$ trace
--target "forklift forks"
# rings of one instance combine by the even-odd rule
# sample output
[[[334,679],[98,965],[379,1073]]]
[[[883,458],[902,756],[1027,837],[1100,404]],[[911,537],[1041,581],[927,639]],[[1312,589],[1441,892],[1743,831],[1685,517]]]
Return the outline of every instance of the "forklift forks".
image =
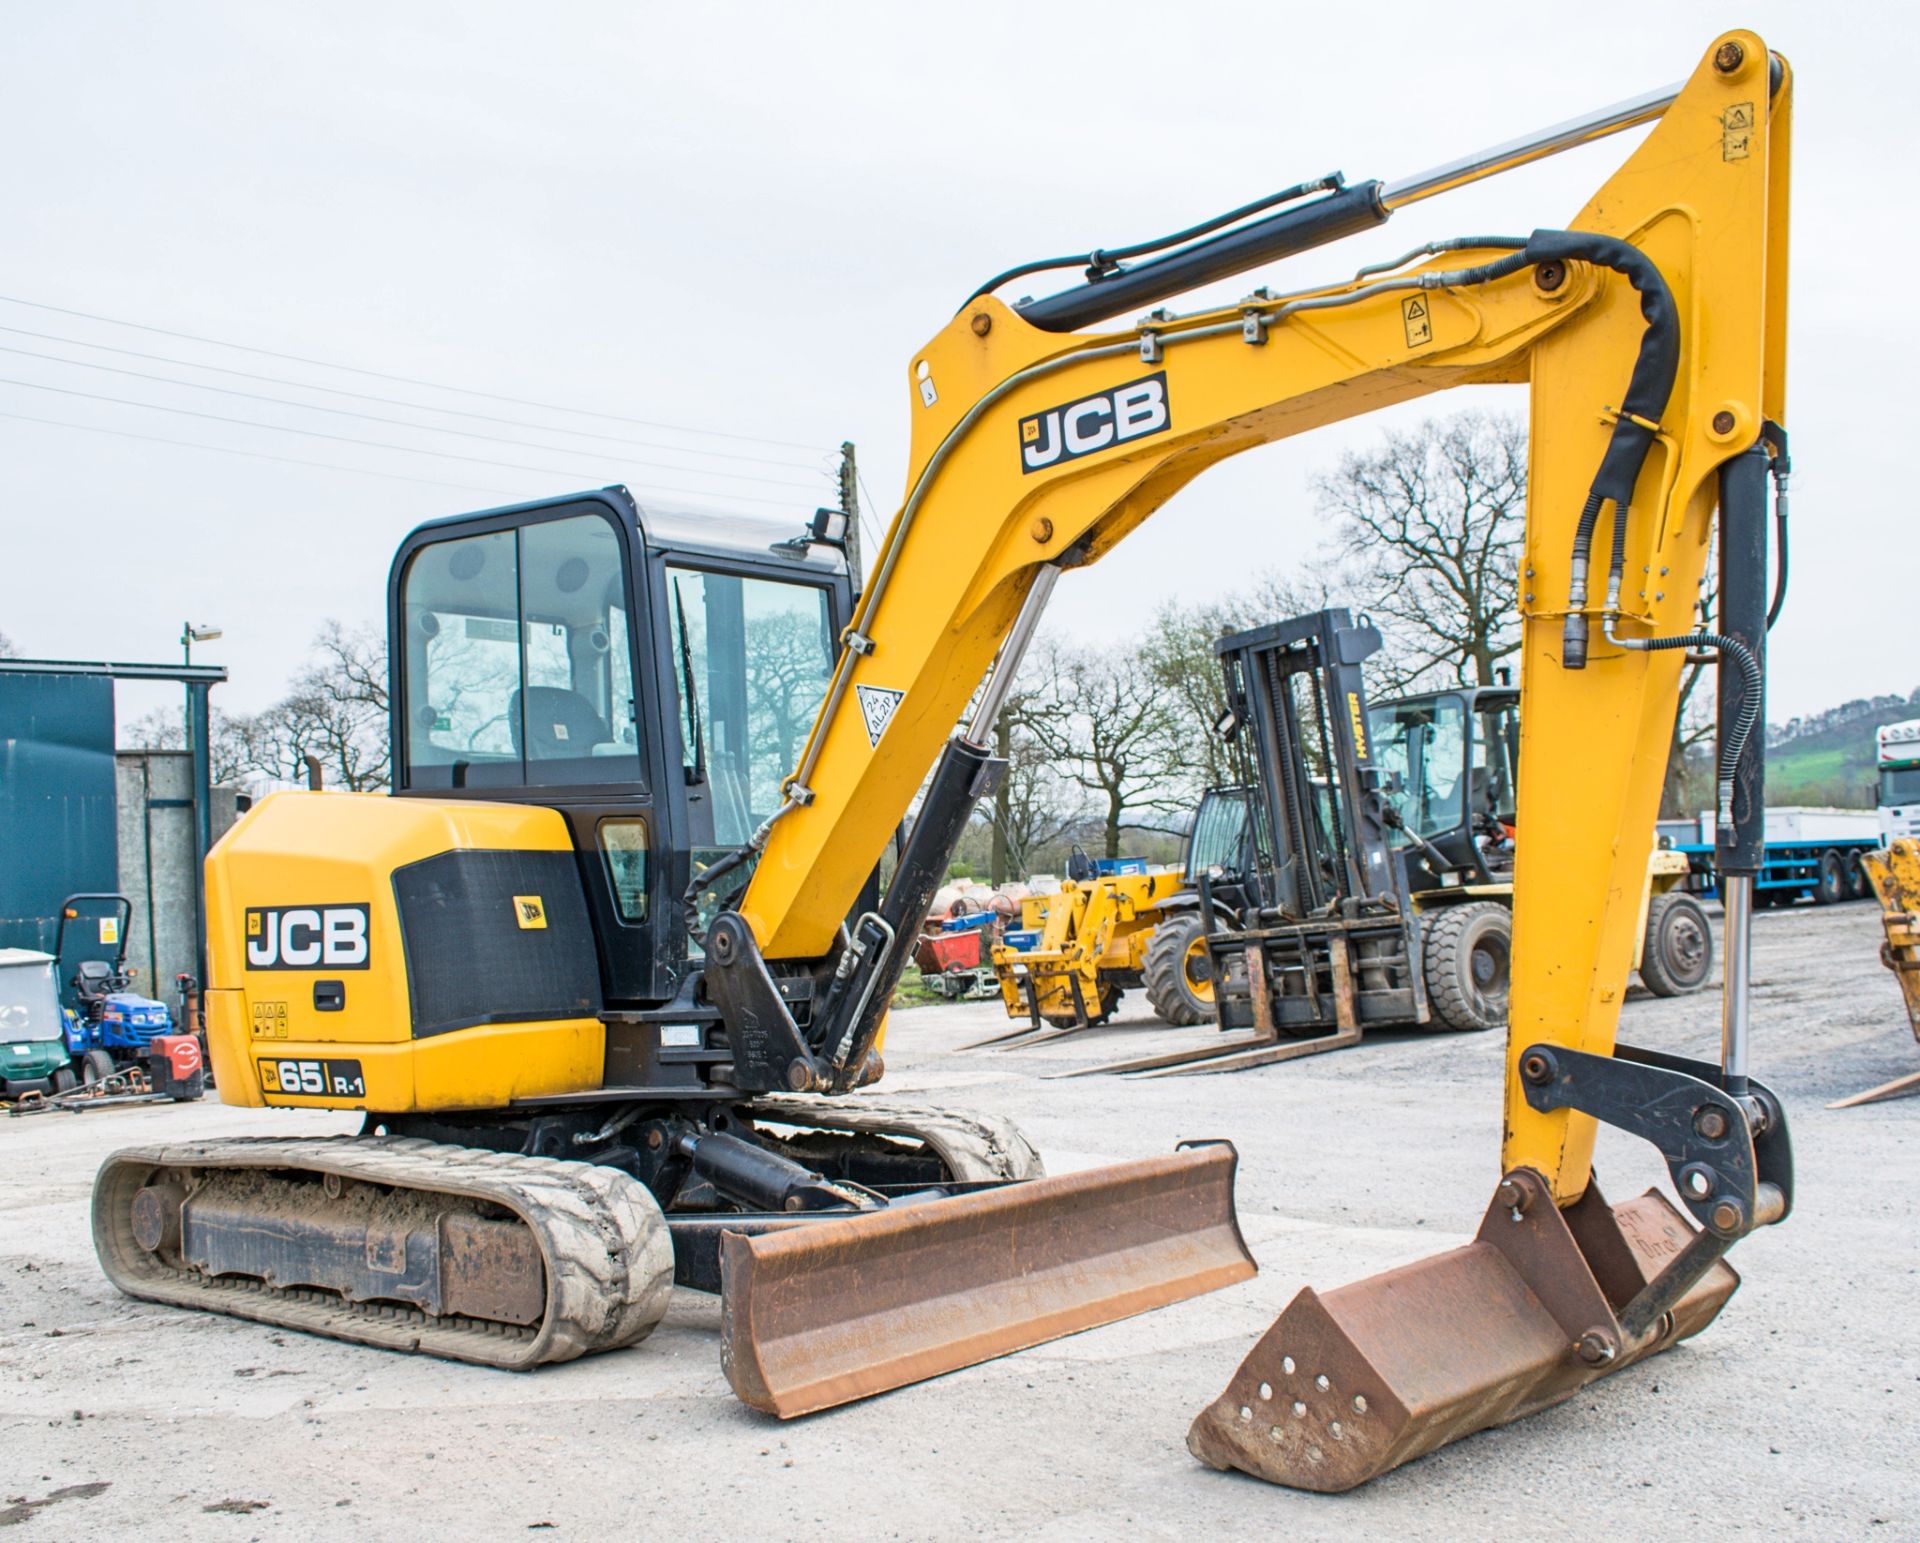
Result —
[[[1244,952],[1254,1027],[1249,1032],[1221,1034],[1213,1043],[1204,1046],[1051,1074],[1059,1078],[1095,1075],[1126,1075],[1144,1078],[1239,1071],[1358,1045],[1363,1037],[1357,1013],[1349,937],[1337,930],[1330,939],[1329,956],[1333,981],[1332,997],[1333,1032],[1306,1038],[1284,1035],[1275,1018],[1265,942],[1256,937],[1248,938]],[[1304,941],[1299,945],[1308,992],[1313,993],[1315,970]]]

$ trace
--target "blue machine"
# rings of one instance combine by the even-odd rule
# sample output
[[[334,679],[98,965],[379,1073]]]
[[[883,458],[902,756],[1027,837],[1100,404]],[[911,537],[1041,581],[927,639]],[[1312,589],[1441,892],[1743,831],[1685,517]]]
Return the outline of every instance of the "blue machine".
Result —
[[[71,895],[62,904],[56,930],[55,956],[68,1050],[83,1081],[94,1083],[126,1065],[146,1063],[151,1040],[174,1033],[172,1015],[165,1004],[130,990],[133,980],[124,963],[132,904],[123,895],[98,893]]]

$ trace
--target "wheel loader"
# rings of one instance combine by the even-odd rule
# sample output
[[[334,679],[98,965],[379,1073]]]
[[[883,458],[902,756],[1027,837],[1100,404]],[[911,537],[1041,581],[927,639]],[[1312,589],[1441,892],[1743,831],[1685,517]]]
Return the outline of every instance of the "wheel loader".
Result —
[[[210,857],[208,1034],[223,1099],[242,1105],[365,1111],[360,1137],[157,1143],[110,1156],[95,1183],[95,1244],[110,1278],[133,1296],[509,1368],[635,1343],[659,1320],[671,1283],[721,1288],[721,1364],[745,1401],[785,1416],[840,1403],[1247,1278],[1253,1267],[1232,1218],[1232,1151],[1215,1143],[1046,1178],[1009,1125],[849,1097],[878,1079],[886,1003],[972,807],[999,775],[989,730],[1049,596],[1214,463],[1248,448],[1461,384],[1526,383],[1532,402],[1522,689],[1525,731],[1500,1179],[1474,1244],[1289,1307],[1188,1434],[1202,1460],[1313,1490],[1345,1489],[1452,1439],[1528,1414],[1706,1327],[1737,1284],[1721,1256],[1792,1203],[1785,1111],[1747,1069],[1746,926],[1757,843],[1769,433],[1784,421],[1789,72],[1754,33],[1720,36],[1687,81],[1406,179],[1310,180],[1163,239],[1021,265],[980,284],[908,363],[908,485],[855,604],[831,548],[837,513],[777,540],[725,520],[688,528],[612,489],[425,524],[402,543],[389,580],[394,793],[286,793],[261,801]],[[1729,912],[1727,1015],[1717,1065],[1614,1043],[1682,658],[1704,649],[1722,658],[1719,855]],[[1174,296],[1380,226],[1403,206],[1621,128],[1647,124],[1648,136],[1564,228],[1427,241],[1398,260],[1180,313]],[[1590,1172],[1598,1122],[1652,1142],[1680,1196],[1605,1202]],[[1721,628],[1688,627],[1718,508]],[[893,881],[878,893],[877,861],[925,784]],[[750,670],[754,627],[793,670]],[[1038,297],[1010,306],[994,293],[1019,277]]]

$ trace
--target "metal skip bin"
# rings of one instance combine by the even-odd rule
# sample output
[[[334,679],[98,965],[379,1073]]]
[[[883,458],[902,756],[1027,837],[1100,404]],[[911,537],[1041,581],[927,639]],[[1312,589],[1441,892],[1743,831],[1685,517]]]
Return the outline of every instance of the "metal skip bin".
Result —
[[[869,1396],[1237,1283],[1257,1273],[1236,1223],[1233,1194],[1236,1153],[1227,1143],[1204,1143],[1165,1156],[1056,1176],[752,1236],[730,1232],[722,1243],[722,1362],[736,1395],[755,1408],[787,1418]]]
[[[1193,1454],[1215,1468],[1240,1470],[1289,1487],[1326,1492],[1345,1491],[1452,1441],[1559,1403],[1588,1383],[1696,1334],[1716,1317],[1739,1283],[1734,1271],[1718,1257],[1642,1329],[1635,1301],[1701,1236],[1658,1191],[1609,1207],[1594,1185],[1569,1209],[1557,1208],[1540,1174],[1522,1167],[1506,1175],[1473,1243],[1323,1294],[1304,1288],[1249,1353],[1220,1397],[1194,1420],[1187,1439]]]

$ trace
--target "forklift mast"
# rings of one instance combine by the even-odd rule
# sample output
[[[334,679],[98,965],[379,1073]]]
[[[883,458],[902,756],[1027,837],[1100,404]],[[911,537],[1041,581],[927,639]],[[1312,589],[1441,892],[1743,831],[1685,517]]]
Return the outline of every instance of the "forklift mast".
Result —
[[[1378,772],[1373,764],[1362,664],[1382,647],[1379,630],[1338,607],[1222,638],[1214,645],[1225,679],[1230,718],[1227,730],[1242,759],[1240,778],[1253,794],[1253,870],[1247,877],[1252,906],[1296,919],[1404,900],[1404,881],[1393,858]]]

